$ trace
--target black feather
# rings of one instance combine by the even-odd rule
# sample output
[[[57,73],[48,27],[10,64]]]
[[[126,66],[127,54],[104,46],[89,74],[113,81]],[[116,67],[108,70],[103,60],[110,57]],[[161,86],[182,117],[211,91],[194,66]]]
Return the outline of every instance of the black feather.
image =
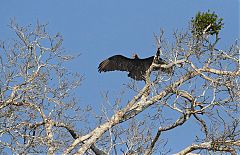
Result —
[[[121,55],[116,55],[111,57],[110,57],[99,64],[98,70],[101,74],[101,72],[114,71],[124,71],[129,72],[128,76],[135,80],[145,80],[145,77],[146,71],[151,65],[154,59],[154,56],[149,57],[144,59],[137,58],[133,59],[125,57]],[[164,60],[158,57],[155,63],[158,64],[167,64]],[[171,70],[162,68],[156,67],[152,70],[160,70],[166,72],[171,72],[169,71]]]

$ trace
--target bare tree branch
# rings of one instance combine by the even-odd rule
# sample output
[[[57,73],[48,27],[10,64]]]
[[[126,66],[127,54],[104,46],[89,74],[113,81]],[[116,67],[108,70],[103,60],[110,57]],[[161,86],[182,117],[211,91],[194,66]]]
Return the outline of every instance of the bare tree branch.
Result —
[[[175,154],[176,155],[185,155],[195,150],[199,150],[200,148],[200,150],[205,149],[213,151],[222,151],[231,153],[233,155],[237,155],[237,151],[233,148],[229,147],[229,145],[232,146],[232,145],[235,146],[233,145],[239,146],[239,141],[226,141],[224,142],[206,142],[199,144],[194,144]]]

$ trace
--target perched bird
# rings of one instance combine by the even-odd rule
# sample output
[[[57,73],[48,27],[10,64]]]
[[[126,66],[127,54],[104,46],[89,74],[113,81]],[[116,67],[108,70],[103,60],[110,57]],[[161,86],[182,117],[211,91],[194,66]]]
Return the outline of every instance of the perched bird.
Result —
[[[146,71],[148,70],[153,62],[154,60],[154,63],[159,65],[166,64],[167,66],[167,62],[160,58],[160,49],[158,49],[155,60],[154,57],[156,56],[147,57],[149,58],[140,59],[136,53],[135,55],[134,53],[133,58],[128,58],[124,56],[120,55],[115,55],[103,61],[99,64],[98,70],[101,74],[101,72],[116,71],[125,71],[129,72],[128,77],[138,81],[145,80]],[[154,67],[153,70],[156,71],[162,71],[170,74],[172,72],[172,68],[168,68]]]

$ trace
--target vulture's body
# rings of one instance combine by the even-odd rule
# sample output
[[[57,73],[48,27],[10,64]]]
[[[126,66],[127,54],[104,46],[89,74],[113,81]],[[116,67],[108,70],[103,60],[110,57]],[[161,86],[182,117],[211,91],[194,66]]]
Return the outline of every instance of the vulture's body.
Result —
[[[154,56],[148,57],[149,58],[140,59],[136,54],[135,57],[133,59],[120,55],[115,55],[111,57],[110,57],[99,64],[98,70],[101,74],[101,72],[114,71],[125,71],[129,72],[128,76],[133,79],[138,81],[143,80],[145,81],[145,76],[147,69],[149,69],[151,65],[154,60]],[[156,71],[158,70],[163,71],[169,73],[172,71],[172,68],[167,68],[167,69],[159,67],[154,67],[153,70]],[[153,63],[160,64],[167,64],[164,60],[158,57],[156,61]]]

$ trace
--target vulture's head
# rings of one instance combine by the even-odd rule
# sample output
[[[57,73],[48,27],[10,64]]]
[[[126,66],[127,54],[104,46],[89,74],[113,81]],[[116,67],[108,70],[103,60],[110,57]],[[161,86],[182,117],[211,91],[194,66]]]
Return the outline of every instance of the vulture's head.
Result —
[[[133,59],[139,59],[138,55],[134,53],[132,56]]]

